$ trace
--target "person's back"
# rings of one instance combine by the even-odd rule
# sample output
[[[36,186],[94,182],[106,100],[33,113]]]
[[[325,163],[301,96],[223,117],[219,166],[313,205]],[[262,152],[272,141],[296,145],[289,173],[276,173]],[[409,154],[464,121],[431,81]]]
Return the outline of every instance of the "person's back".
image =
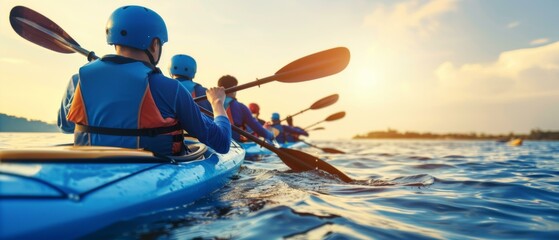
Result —
[[[309,137],[307,136],[309,136],[308,132],[301,128],[296,126],[294,126],[292,116],[287,116],[286,119],[288,126],[292,127],[294,131],[288,134],[285,134],[286,138],[286,142],[296,142],[300,141],[300,138],[299,138],[301,135]]]
[[[257,136],[261,136],[267,140],[272,141],[274,137],[273,133],[267,130],[252,116],[251,112],[247,106],[237,101],[235,93],[228,93],[224,105],[226,109],[227,115],[231,123],[232,124],[245,130],[249,129],[254,132]],[[230,88],[238,85],[238,81],[234,76],[226,75],[221,77],[218,81],[218,87]],[[233,139],[237,141],[248,141],[244,137],[235,132],[232,135]]]
[[[177,81],[166,77],[155,67],[161,56],[162,46],[167,40],[167,31],[163,20],[158,14],[146,8],[137,6],[125,6],[114,11],[107,25],[107,42],[115,47],[117,55],[109,55],[85,65],[71,80],[59,113],[59,127],[66,132],[75,132],[75,145],[96,145],[132,148],[144,148],[161,154],[176,155],[184,153],[182,130],[186,130],[192,135],[218,152],[223,153],[229,151],[231,131],[223,106],[224,92],[222,88],[210,88],[207,94],[216,115],[215,120],[203,116],[187,90]]]
[[[169,73],[171,77],[179,81],[191,94],[192,98],[204,96],[207,89],[200,84],[193,81],[195,77],[197,72],[197,64],[194,58],[188,55],[182,54],[177,54],[171,58],[171,63],[169,67]],[[201,101],[197,102],[198,105],[208,110],[211,110],[211,105],[206,99]]]
[[[280,143],[284,143],[289,141],[294,139],[289,136],[291,135],[303,135],[308,136],[307,132],[299,128],[291,127],[293,126],[283,125],[281,124],[280,115],[277,113],[273,113],[271,118],[272,122],[271,127],[277,129],[279,133],[276,137],[277,142]]]

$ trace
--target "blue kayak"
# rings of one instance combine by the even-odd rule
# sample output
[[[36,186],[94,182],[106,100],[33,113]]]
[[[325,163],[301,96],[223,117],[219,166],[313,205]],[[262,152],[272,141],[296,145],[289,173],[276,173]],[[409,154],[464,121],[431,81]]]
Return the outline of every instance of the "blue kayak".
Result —
[[[239,144],[245,149],[246,153],[246,158],[248,159],[252,159],[262,157],[273,154],[273,152],[266,148],[265,148],[254,142],[243,142]],[[308,147],[308,145],[303,142],[287,142],[279,145],[281,146],[279,147],[286,148],[292,148],[292,149]]]
[[[234,142],[228,154],[219,154],[202,144],[189,144],[191,151],[187,156],[175,157],[155,156],[150,152],[140,150],[106,147],[82,147],[64,146],[45,148],[0,150],[0,239],[75,239],[91,233],[118,221],[132,218],[139,215],[188,204],[224,186],[239,169],[245,156],[244,148]]]

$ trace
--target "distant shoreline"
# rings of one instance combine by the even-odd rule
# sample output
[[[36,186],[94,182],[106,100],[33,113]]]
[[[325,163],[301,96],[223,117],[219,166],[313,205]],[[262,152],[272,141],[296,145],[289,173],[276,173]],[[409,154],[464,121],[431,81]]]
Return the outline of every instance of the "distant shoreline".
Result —
[[[452,133],[442,134],[426,133],[410,132],[412,131],[400,132],[389,128],[387,131],[372,131],[366,134],[353,136],[352,139],[421,139],[444,140],[482,140],[505,141],[512,139],[519,138],[526,140],[542,140],[559,141],[559,131],[544,131],[537,129],[531,130],[531,132],[527,134],[516,134],[512,133],[506,134],[496,134],[474,133],[469,133],[465,134],[459,133]]]
[[[24,118],[9,115],[0,113],[0,132],[19,132],[17,133],[26,132],[46,132],[44,133],[51,132],[61,132],[56,125],[37,120],[31,120]]]

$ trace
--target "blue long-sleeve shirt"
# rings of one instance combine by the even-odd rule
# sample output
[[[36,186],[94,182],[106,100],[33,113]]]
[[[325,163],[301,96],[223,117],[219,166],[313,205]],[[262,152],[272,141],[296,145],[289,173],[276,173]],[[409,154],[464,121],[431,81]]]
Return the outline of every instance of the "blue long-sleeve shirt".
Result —
[[[302,129],[296,127],[292,127],[287,125],[282,125],[279,123],[275,123],[271,125],[273,126],[272,127],[277,129],[278,131],[279,129],[279,133],[276,137],[277,142],[280,143],[285,143],[285,142],[290,140],[289,134],[298,135],[303,135],[308,136],[308,133]]]
[[[225,101],[229,103],[227,107],[228,114],[235,126],[240,127],[245,129],[249,129],[256,133],[259,136],[263,137],[268,140],[274,139],[273,133],[265,129],[252,115],[252,114],[246,105],[237,101],[236,99],[228,97],[229,99]],[[232,136],[234,140],[239,141],[241,140],[240,134],[233,132]]]

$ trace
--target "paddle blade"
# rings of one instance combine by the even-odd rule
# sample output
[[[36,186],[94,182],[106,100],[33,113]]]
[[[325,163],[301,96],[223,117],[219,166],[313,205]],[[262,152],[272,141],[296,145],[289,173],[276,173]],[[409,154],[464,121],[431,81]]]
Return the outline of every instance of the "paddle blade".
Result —
[[[343,112],[339,112],[331,115],[326,118],[325,121],[331,121],[338,120],[344,117],[345,117],[345,111],[341,111]]]
[[[345,152],[337,149],[331,148],[321,148],[321,150],[327,153],[336,154],[345,154]]]
[[[285,157],[281,155],[278,155],[283,162],[287,165],[293,170],[297,172],[307,171],[312,170],[319,169],[323,171],[327,172],[338,177],[345,182],[352,182],[353,180],[348,176],[336,168],[320,159],[313,156],[304,152],[293,149],[283,148],[279,148],[284,152],[292,157]],[[298,161],[294,161],[293,157],[297,159]]]
[[[21,6],[15,6],[10,13],[10,22],[12,27],[17,34],[31,42],[54,51],[62,53],[74,53],[75,51],[62,41],[79,46],[79,44],[67,34],[64,30],[51,20],[29,8]]]
[[[326,129],[323,127],[318,127],[308,130],[309,131],[324,130]]]
[[[313,104],[313,105],[309,108],[314,110],[326,107],[331,105],[338,101],[339,97],[339,95],[338,94],[334,94],[332,95],[331,95],[322,99],[321,99]]]
[[[277,81],[290,83],[295,82],[299,82],[311,80],[335,74],[345,69],[349,62],[350,58],[350,53],[348,49],[344,47],[338,47],[316,53],[296,60],[285,66],[276,72],[275,77]]]

